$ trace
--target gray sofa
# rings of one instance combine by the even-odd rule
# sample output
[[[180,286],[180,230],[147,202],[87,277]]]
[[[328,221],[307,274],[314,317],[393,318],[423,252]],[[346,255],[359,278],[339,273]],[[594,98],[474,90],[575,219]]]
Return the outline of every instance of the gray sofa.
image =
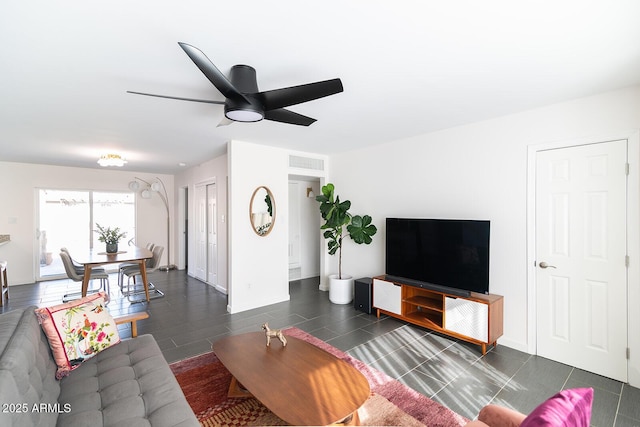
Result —
[[[97,354],[61,380],[55,380],[56,366],[47,339],[40,326],[34,312],[35,306],[22,310],[15,310],[0,315],[0,426],[127,426],[200,426],[160,350],[154,338],[149,334],[125,340]]]

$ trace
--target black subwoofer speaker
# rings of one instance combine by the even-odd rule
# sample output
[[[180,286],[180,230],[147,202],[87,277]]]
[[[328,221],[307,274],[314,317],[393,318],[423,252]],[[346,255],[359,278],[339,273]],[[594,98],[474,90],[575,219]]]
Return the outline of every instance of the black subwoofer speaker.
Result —
[[[372,314],[373,310],[372,303],[372,279],[368,277],[364,278],[356,279],[354,283],[354,308],[357,310],[362,311],[368,314]]]

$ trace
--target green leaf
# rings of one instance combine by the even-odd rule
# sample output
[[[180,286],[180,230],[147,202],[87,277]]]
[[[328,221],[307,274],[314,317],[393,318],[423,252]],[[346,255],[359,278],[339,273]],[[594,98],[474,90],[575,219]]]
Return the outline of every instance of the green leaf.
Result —
[[[323,195],[329,199],[329,201],[333,202],[335,186],[331,183],[329,183],[324,186],[323,186],[321,190]]]
[[[356,215],[351,219],[351,224],[347,226],[347,230],[349,233],[351,238],[355,243],[360,244],[370,244],[372,240],[371,236],[376,235],[377,229],[372,223],[371,225],[372,219],[369,215],[364,215],[363,217]]]
[[[110,244],[117,244],[120,239],[126,237],[126,232],[120,232],[120,228],[116,227],[114,230],[109,227],[103,227],[96,223],[97,230],[94,231],[99,234],[98,240],[105,243]]]
[[[273,209],[271,197],[269,193],[267,191],[267,193],[265,196],[265,202],[267,206],[267,211],[269,215],[269,216],[273,217]]]

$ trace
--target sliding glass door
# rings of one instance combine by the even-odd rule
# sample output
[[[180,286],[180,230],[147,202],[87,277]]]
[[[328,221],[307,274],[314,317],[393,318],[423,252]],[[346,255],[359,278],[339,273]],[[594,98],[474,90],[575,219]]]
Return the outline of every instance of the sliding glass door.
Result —
[[[97,240],[97,236],[94,232],[96,223],[103,226],[118,227],[127,233],[127,239],[120,244],[125,244],[135,238],[135,194],[130,192],[109,192],[41,189],[38,192],[38,229],[36,235],[38,239],[39,249],[37,253],[38,276],[37,281],[67,277],[59,255],[60,247],[66,247],[71,254],[86,252],[94,248],[100,250],[105,245]]]

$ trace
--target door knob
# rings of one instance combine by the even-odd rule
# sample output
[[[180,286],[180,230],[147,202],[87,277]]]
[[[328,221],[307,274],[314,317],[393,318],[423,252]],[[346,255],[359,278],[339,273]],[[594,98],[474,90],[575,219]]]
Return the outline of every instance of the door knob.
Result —
[[[555,266],[551,265],[549,265],[546,261],[545,263],[544,261],[539,263],[539,267],[543,269],[550,268],[556,268]]]

